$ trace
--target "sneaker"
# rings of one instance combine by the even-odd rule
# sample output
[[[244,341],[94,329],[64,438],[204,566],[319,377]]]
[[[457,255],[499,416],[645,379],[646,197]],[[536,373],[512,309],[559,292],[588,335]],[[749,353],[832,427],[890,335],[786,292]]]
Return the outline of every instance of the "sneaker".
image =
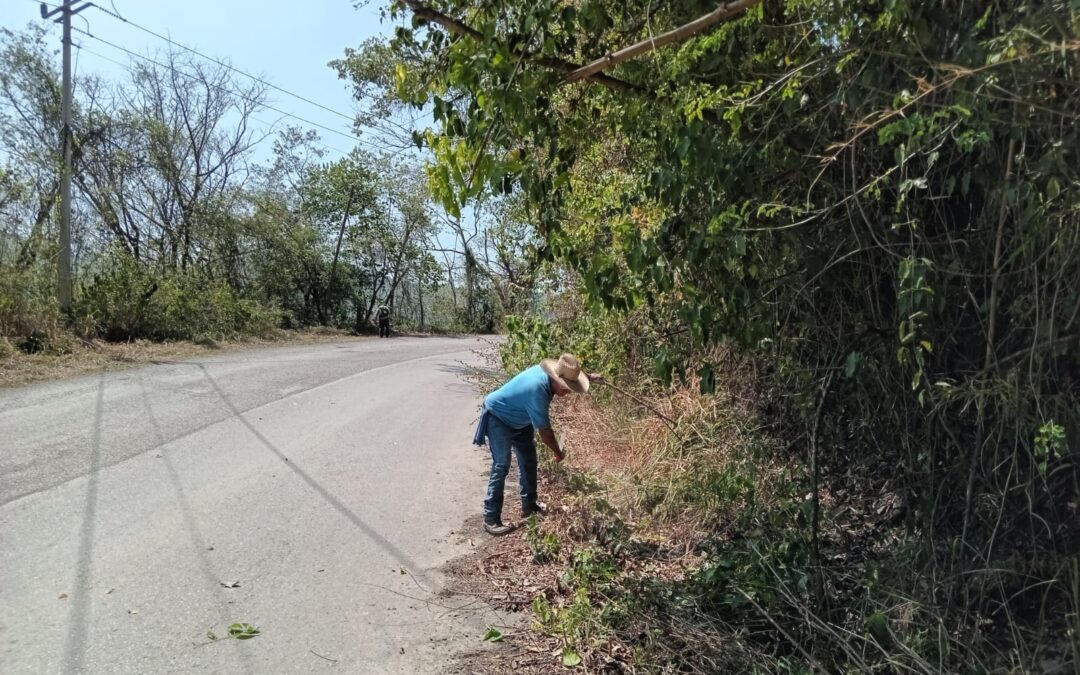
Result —
[[[507,534],[513,530],[512,526],[504,525],[501,521],[489,522],[485,521],[484,528],[487,533],[495,536],[499,536]]]
[[[527,518],[532,515],[536,515],[540,517],[547,515],[547,510],[546,505],[540,502],[534,502],[522,506],[522,511],[523,517]]]

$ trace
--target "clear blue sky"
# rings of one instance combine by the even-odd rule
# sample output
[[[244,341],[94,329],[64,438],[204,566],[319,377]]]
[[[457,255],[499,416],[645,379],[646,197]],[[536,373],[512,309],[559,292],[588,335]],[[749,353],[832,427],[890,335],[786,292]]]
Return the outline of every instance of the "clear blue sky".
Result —
[[[117,0],[96,0],[99,4],[138,24],[210,56],[229,62],[235,67],[337,111],[351,115],[353,108],[349,88],[326,64],[372,35],[392,33],[392,24],[379,22],[383,0],[373,0],[357,10],[352,0]],[[140,54],[168,48],[167,44],[92,7],[80,13],[88,22],[76,17],[72,25]],[[269,91],[272,106],[349,134],[351,123],[338,116],[273,90]],[[30,0],[1,0],[0,5],[0,27],[22,29],[29,23],[42,23],[37,2]],[[113,79],[124,79],[121,67],[81,50],[76,52],[78,73],[95,72]],[[74,42],[111,59],[127,64],[130,56],[75,32]],[[348,151],[355,145],[350,139],[316,128],[325,145]],[[281,115],[270,110],[259,113],[258,119],[274,123]],[[53,28],[59,48],[59,26]],[[283,123],[307,125],[287,118]]]

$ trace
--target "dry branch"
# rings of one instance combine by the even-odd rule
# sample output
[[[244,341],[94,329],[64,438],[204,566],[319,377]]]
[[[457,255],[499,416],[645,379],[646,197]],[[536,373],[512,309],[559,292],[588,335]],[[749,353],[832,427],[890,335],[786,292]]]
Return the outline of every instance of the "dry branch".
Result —
[[[761,0],[734,0],[725,3],[715,10],[692,21],[657,37],[643,40],[635,44],[604,56],[570,73],[562,83],[567,84],[588,78],[592,78],[605,69],[671,43],[683,41],[722,21],[730,18],[759,3]]]
[[[484,34],[463,22],[415,0],[403,0],[406,6],[419,18],[439,25],[455,34],[468,37],[480,41],[484,39]],[[539,56],[523,50],[522,54],[526,61],[557,71],[567,73],[572,73],[582,68],[580,65],[560,58]],[[620,79],[600,73],[587,79],[617,91],[631,91],[641,93],[649,93],[642,87]]]

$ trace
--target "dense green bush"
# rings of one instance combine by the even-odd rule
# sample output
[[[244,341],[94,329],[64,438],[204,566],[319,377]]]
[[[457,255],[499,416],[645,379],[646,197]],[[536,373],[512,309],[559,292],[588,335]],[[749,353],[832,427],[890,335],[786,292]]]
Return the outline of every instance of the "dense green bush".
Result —
[[[11,265],[0,265],[0,336],[23,339],[36,331],[53,334],[61,323],[55,296],[55,278],[49,271],[37,267],[21,268]]]
[[[614,313],[603,310],[584,312],[577,308],[560,310],[566,314],[558,317],[550,308],[545,308],[541,315],[508,315],[504,320],[507,339],[500,347],[500,356],[504,369],[509,373],[514,373],[544,358],[557,358],[561,353],[569,352],[578,356],[586,369],[591,372],[602,372],[611,377],[616,377],[625,372],[629,364],[640,358],[642,347],[634,334],[633,324]],[[564,299],[569,300],[574,296],[568,293]]]
[[[696,379],[704,392],[726,386],[713,355],[716,345],[734,345],[756,365],[748,376],[771,432],[784,441],[775,457],[794,466],[811,508],[803,529],[807,593],[777,614],[769,636],[814,649],[784,656],[807,667],[815,659],[835,659],[836,670],[857,670],[868,660],[853,652],[868,624],[878,636],[905,633],[875,667],[1033,671],[1076,660],[1080,534],[1080,136],[1080,11],[1075,2],[769,0],[693,38],[607,69],[604,79],[567,86],[566,69],[713,12],[717,3],[590,0],[577,5],[439,0],[433,4],[473,29],[451,37],[453,23],[398,33],[399,55],[412,71],[412,100],[432,103],[439,129],[426,139],[437,158],[437,191],[452,210],[488,189],[524,191],[544,239],[541,254],[575,269],[591,310],[604,306],[640,328],[657,380]],[[834,517],[824,499],[838,495],[860,517],[866,540],[828,542],[821,534]],[[725,473],[700,469],[697,492],[740,496]],[[573,338],[541,326],[511,327],[544,343],[571,344]],[[936,625],[942,640],[911,627],[916,620]],[[846,638],[827,645],[812,639],[829,629]],[[829,602],[831,582],[842,586],[841,602]],[[528,339],[507,346],[524,357]],[[859,503],[886,495],[892,506]],[[865,560],[840,555],[852,546]],[[859,601],[853,589],[875,589]]]
[[[99,272],[81,288],[74,313],[94,329],[99,336],[112,341],[140,338],[159,339],[187,339],[220,338],[246,334],[264,333],[281,325],[281,316],[278,310],[241,297],[225,283],[207,278],[197,273],[175,273],[170,276],[157,276],[152,270],[123,254],[119,254],[102,263]]]

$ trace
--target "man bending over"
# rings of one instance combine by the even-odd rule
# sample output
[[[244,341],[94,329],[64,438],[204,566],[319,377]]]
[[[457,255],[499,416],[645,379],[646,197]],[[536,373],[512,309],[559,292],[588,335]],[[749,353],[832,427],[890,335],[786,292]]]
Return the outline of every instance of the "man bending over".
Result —
[[[549,409],[554,396],[588,392],[591,381],[600,379],[598,374],[583,374],[577,357],[564,353],[558,360],[547,359],[521,372],[497,390],[487,396],[474,440],[475,445],[483,445],[486,438],[492,457],[492,466],[483,510],[485,531],[493,535],[504,535],[514,529],[502,523],[501,517],[505,481],[509,471],[512,450],[517,459],[522,513],[524,517],[543,513],[543,507],[537,500],[537,453],[533,430],[552,452],[557,463],[565,456],[551,428]]]

